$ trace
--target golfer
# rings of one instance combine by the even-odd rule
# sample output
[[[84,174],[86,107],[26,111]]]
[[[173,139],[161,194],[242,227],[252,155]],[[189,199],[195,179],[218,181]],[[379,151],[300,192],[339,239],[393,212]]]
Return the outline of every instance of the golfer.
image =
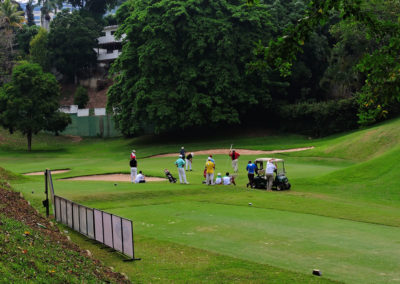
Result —
[[[130,159],[131,175],[131,183],[134,183],[135,180],[137,175],[137,162],[136,158],[132,158]]]
[[[145,183],[146,181],[145,182],[145,177],[142,173],[142,171],[139,171],[139,173],[136,178],[135,181],[135,183]]]
[[[214,179],[213,181],[215,168],[215,163],[214,163],[210,160],[213,159],[209,157],[207,162],[206,163],[205,167],[206,171],[206,184],[209,185],[214,185]]]
[[[250,184],[251,189],[252,188],[254,187],[254,176],[257,166],[253,163],[250,161],[249,161],[247,166],[246,169],[248,172],[248,176],[249,182],[246,186],[247,188]]]
[[[219,173],[218,172],[217,177],[215,181],[215,184],[220,185],[222,184],[222,178],[221,173]]]
[[[181,156],[182,154],[182,159],[185,160],[185,157],[186,151],[182,145],[180,152],[179,152]]]
[[[136,151],[134,150],[132,150],[131,155],[130,154],[131,159],[136,159]]]
[[[191,172],[192,170],[192,160],[194,155],[195,154],[191,153],[186,157],[186,171],[188,171],[188,165]]]
[[[179,155],[179,157],[176,161],[175,164],[178,168],[179,179],[181,184],[183,183],[188,184],[187,179],[186,181],[186,176],[184,167],[185,165],[185,161],[183,160],[182,155]]]
[[[276,171],[277,167],[270,161],[272,160],[268,160],[266,167],[266,174],[267,186],[267,190],[271,190],[272,188],[273,183],[274,179],[274,171]]]
[[[234,149],[229,152],[229,156],[231,157],[232,161],[232,167],[235,173],[239,172],[238,171],[238,159],[240,155],[239,153],[234,150],[236,149]]]

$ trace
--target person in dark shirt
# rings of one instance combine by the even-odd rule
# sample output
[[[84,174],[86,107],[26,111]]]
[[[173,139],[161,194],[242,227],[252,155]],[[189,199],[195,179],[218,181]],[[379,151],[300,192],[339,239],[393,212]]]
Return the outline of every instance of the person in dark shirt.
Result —
[[[182,154],[182,159],[185,160],[186,155],[185,157],[186,151],[182,145],[180,152],[179,152],[181,156]]]
[[[189,153],[186,158],[186,171],[188,171],[188,166],[191,172],[192,170],[192,160],[194,155],[193,153]]]

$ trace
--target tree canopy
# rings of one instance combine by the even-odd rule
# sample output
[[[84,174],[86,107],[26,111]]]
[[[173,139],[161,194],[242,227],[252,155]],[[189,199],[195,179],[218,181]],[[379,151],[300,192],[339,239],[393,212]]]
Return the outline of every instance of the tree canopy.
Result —
[[[20,62],[13,69],[11,82],[4,85],[0,90],[0,124],[11,131],[20,130],[23,134],[27,136],[28,150],[31,151],[32,136],[42,130],[56,131],[62,131],[70,122],[69,116],[58,111],[59,105],[59,96],[60,92],[58,83],[53,75],[49,73],[44,73],[39,65],[26,62]]]
[[[270,22],[266,5],[248,6],[241,0],[208,1],[204,0],[186,1],[168,0],[164,1],[146,0],[131,0],[120,7],[117,13],[118,22],[121,24],[117,34],[124,37],[123,52],[114,64],[115,83],[108,92],[108,109],[114,112],[116,122],[123,133],[128,135],[139,131],[144,126],[152,126],[156,132],[172,129],[223,124],[239,124],[252,108],[266,109],[270,106],[271,96],[266,84],[271,83],[267,72],[250,76],[246,72],[246,66],[253,58],[254,41],[260,41],[266,44],[275,28]]]
[[[400,102],[400,24],[393,9],[398,9],[399,4],[395,1],[370,1],[364,2],[360,0],[316,0],[310,2],[305,15],[294,25],[289,26],[285,31],[283,36],[279,37],[276,41],[271,41],[267,47],[259,45],[257,49],[261,59],[252,65],[263,68],[274,66],[280,70],[282,75],[286,76],[290,74],[292,65],[303,48],[306,41],[317,27],[326,23],[335,11],[339,13],[341,19],[361,24],[368,40],[374,40],[374,48],[370,50],[364,50],[357,68],[366,78],[361,89],[357,94],[359,105],[359,116],[361,124],[369,124],[375,122],[387,114],[387,110],[393,102]],[[393,8],[388,11],[388,7]]]
[[[51,28],[48,37],[48,47],[51,64],[53,66],[70,80],[75,80],[79,72],[83,73],[96,63],[97,56],[94,49],[97,47],[97,39],[100,35],[101,27],[90,17],[83,17],[78,10],[71,13],[67,10],[63,10],[62,12],[58,13],[56,18],[51,23]]]

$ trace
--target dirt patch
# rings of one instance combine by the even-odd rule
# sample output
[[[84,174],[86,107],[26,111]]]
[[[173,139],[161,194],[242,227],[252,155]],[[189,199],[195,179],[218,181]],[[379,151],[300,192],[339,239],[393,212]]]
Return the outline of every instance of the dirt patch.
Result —
[[[309,150],[315,148],[312,146],[310,147],[296,148],[292,149],[280,150],[275,150],[267,151],[257,150],[239,149],[235,149],[239,154],[244,155],[262,155],[282,153],[295,152]],[[228,155],[229,153],[229,149],[212,149],[208,150],[194,151],[192,152],[196,155],[207,155],[211,154],[213,155],[220,154],[224,154]],[[171,153],[167,154],[164,154],[151,156],[152,158],[155,157],[174,157],[179,155],[179,153]]]
[[[66,170],[53,170],[52,169],[51,174],[58,174],[65,173],[71,171],[68,169],[64,169]],[[43,175],[44,175],[44,171],[39,171],[41,172],[37,172],[25,173],[24,175],[32,176]]]
[[[108,174],[106,175],[101,175],[83,176],[70,178],[64,179],[62,180],[70,180],[89,181],[115,181],[126,182],[130,182],[130,175],[128,174]],[[168,179],[156,177],[147,177],[145,178],[146,182],[156,182],[165,181]]]
[[[84,139],[80,136],[68,135],[66,135],[64,136],[70,138],[72,142],[79,142],[83,140]]]
[[[76,251],[81,255],[88,258],[86,251],[82,249],[75,244],[69,241],[66,236],[61,234],[57,226],[55,226],[47,219],[41,215],[32,207],[29,204],[19,193],[12,191],[9,185],[3,184],[0,185],[0,214],[4,214],[6,217],[14,219],[24,223],[33,229],[39,231],[50,238],[54,242],[63,247],[63,249]],[[97,259],[89,258],[95,263],[98,268],[97,273],[99,277],[104,278],[103,275],[106,275],[117,283],[130,283],[130,281],[126,280],[123,275],[113,272],[108,268],[103,266]]]

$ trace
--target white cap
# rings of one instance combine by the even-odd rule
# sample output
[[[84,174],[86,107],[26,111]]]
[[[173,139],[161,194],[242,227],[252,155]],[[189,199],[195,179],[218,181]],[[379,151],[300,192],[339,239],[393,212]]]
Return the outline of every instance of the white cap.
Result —
[[[180,155],[178,156],[181,158],[184,156]]]
[[[135,153],[137,151],[133,150],[132,149],[132,153]]]
[[[208,160],[211,161],[211,157],[208,157]]]
[[[219,175],[221,175],[221,173],[216,174]]]
[[[183,145],[181,148],[182,149],[184,149]]]

